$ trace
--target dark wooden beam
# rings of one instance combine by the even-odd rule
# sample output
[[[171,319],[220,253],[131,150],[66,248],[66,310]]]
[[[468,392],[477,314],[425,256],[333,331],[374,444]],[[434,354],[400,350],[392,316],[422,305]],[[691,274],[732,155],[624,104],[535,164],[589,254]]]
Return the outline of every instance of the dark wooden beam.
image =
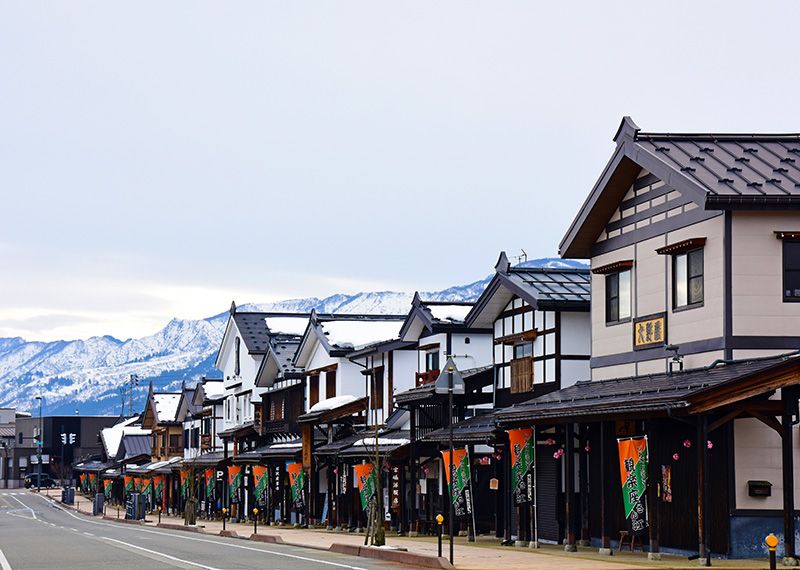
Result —
[[[719,418],[710,424],[708,429],[709,433],[714,431],[718,428],[726,424],[730,421],[734,419],[743,413],[739,410],[735,410]]]
[[[565,425],[565,509],[566,543],[564,549],[567,552],[577,552],[576,539],[574,529],[574,501],[575,471],[574,466],[575,460],[574,431],[573,424],[570,422]]]
[[[767,416],[758,412],[751,412],[754,418],[755,418],[774,430],[782,437],[785,435],[783,426],[781,424],[776,418],[771,416]]]

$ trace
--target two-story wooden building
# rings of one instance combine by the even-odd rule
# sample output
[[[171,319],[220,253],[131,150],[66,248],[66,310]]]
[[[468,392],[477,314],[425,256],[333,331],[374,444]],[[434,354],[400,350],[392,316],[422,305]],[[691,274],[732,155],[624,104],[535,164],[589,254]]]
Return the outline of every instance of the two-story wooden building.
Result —
[[[649,524],[646,539],[653,557],[663,548],[735,556],[758,555],[765,528],[783,529],[786,556],[794,557],[796,435],[798,358],[774,356],[800,348],[797,270],[800,244],[800,135],[644,133],[626,117],[614,138],[617,148],[559,247],[562,257],[591,259],[592,282],[591,329],[591,382],[582,382],[499,413],[504,425],[559,424],[567,486],[573,484],[574,464],[583,454],[598,453],[601,460],[590,462],[589,480],[594,486],[588,513],[581,512],[581,523],[568,519],[566,539],[573,549],[576,534],[607,549],[609,538],[625,527],[613,438],[648,436],[650,459]],[[578,509],[568,503],[566,517],[574,517]]]

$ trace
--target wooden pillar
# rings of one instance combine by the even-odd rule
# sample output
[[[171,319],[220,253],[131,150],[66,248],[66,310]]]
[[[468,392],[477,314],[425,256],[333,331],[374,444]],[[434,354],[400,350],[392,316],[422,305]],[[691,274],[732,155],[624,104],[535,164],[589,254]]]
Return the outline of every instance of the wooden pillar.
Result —
[[[606,488],[608,477],[608,463],[610,458],[606,456],[609,445],[607,438],[611,437],[613,433],[609,428],[608,422],[600,422],[600,460],[599,471],[600,475],[599,479],[600,493],[600,531],[601,543],[599,553],[604,554],[611,555],[609,531],[607,517],[607,505]]]
[[[652,420],[646,420],[646,431],[648,438],[648,475],[649,483],[647,491],[647,507],[649,539],[649,559],[660,559],[659,534],[659,522],[660,487],[661,475],[653,458],[655,454],[655,447],[658,440],[658,435],[656,429],[657,423]]]
[[[510,445],[506,445],[502,455],[502,464],[504,487],[503,502],[504,500],[504,542],[511,543],[511,534],[512,512],[514,500],[513,499],[513,490],[511,487],[511,456]]]
[[[588,425],[584,424],[580,426],[580,435],[578,451],[579,457],[580,521],[581,519],[580,542],[581,546],[590,546],[589,525],[589,455],[584,448],[588,443]]]
[[[696,443],[697,453],[697,485],[698,533],[698,549],[701,566],[710,566],[710,553],[708,550],[708,528],[707,524],[708,512],[707,492],[708,488],[707,465],[707,417],[704,415],[697,418],[697,439]]]
[[[574,427],[570,421],[565,427],[565,462],[564,466],[565,470],[565,516],[566,542],[564,550],[568,552],[577,552],[575,531],[574,530],[574,493],[575,481],[574,462],[575,464]]]
[[[408,520],[408,525],[407,530],[410,536],[416,536],[417,532],[416,526],[417,518],[416,500],[417,496],[416,490],[417,480],[417,471],[415,451],[416,429],[416,408],[412,408],[409,413],[410,419],[409,465],[411,491],[407,506]]]
[[[784,541],[784,558],[795,558],[796,550],[795,546],[794,501],[793,441],[793,435],[792,422],[794,414],[797,413],[797,394],[793,388],[782,388],[783,407],[782,414],[782,471],[783,493]]]

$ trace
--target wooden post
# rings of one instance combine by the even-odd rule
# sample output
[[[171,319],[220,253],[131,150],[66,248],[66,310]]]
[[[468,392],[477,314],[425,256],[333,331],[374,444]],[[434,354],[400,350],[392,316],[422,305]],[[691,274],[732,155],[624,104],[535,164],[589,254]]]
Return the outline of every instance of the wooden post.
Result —
[[[708,543],[706,520],[708,515],[706,497],[707,491],[706,454],[707,428],[707,421],[705,416],[701,416],[697,418],[697,436],[696,440],[697,456],[697,485],[698,533],[698,549],[700,560],[700,565],[705,566],[710,566],[710,554],[707,549]]]
[[[579,455],[580,503],[581,529],[580,546],[590,546],[589,525],[589,456],[584,447],[588,445],[588,425],[585,424],[580,426],[580,435],[578,451]]]
[[[574,427],[572,423],[568,422],[565,427],[565,462],[564,466],[565,470],[565,513],[566,543],[564,549],[567,552],[576,552],[577,548],[575,540],[574,524],[574,489],[575,485],[574,470]]]
[[[655,443],[658,439],[656,432],[656,422],[653,420],[646,420],[646,431],[648,438],[648,475],[649,483],[647,491],[648,498],[647,505],[648,512],[649,548],[648,559],[655,560],[661,560],[659,544],[659,525],[660,521],[658,516],[660,499],[659,494],[661,475],[653,458],[654,456]]]
[[[409,413],[410,419],[409,465],[411,492],[407,507],[408,511],[408,524],[407,533],[412,537],[417,535],[417,531],[416,526],[417,518],[416,497],[417,473],[415,453],[416,427],[416,408],[412,408]]]
[[[608,428],[608,422],[600,422],[600,460],[599,471],[600,475],[599,479],[600,491],[600,527],[601,543],[599,551],[600,554],[611,555],[610,538],[608,531],[607,521],[606,488],[607,480],[608,476],[607,471],[607,453],[608,443],[607,439],[610,435]]]
[[[797,395],[793,388],[782,388],[783,407],[782,414],[782,453],[783,497],[784,539],[784,559],[794,559],[795,555],[794,494],[793,447],[793,436],[792,421],[797,409]]]
[[[509,545],[511,541],[511,529],[513,502],[513,490],[511,487],[511,453],[510,444],[505,446],[502,458],[502,464],[504,487],[504,542]]]

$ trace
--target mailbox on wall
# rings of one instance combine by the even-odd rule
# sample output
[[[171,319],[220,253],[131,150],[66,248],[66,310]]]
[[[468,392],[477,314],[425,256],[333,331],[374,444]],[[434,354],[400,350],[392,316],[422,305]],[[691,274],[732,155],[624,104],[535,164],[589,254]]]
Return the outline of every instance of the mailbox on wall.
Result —
[[[749,496],[754,497],[767,497],[771,496],[771,489],[772,485],[769,481],[759,480],[750,480],[747,482],[748,488],[748,492]]]

